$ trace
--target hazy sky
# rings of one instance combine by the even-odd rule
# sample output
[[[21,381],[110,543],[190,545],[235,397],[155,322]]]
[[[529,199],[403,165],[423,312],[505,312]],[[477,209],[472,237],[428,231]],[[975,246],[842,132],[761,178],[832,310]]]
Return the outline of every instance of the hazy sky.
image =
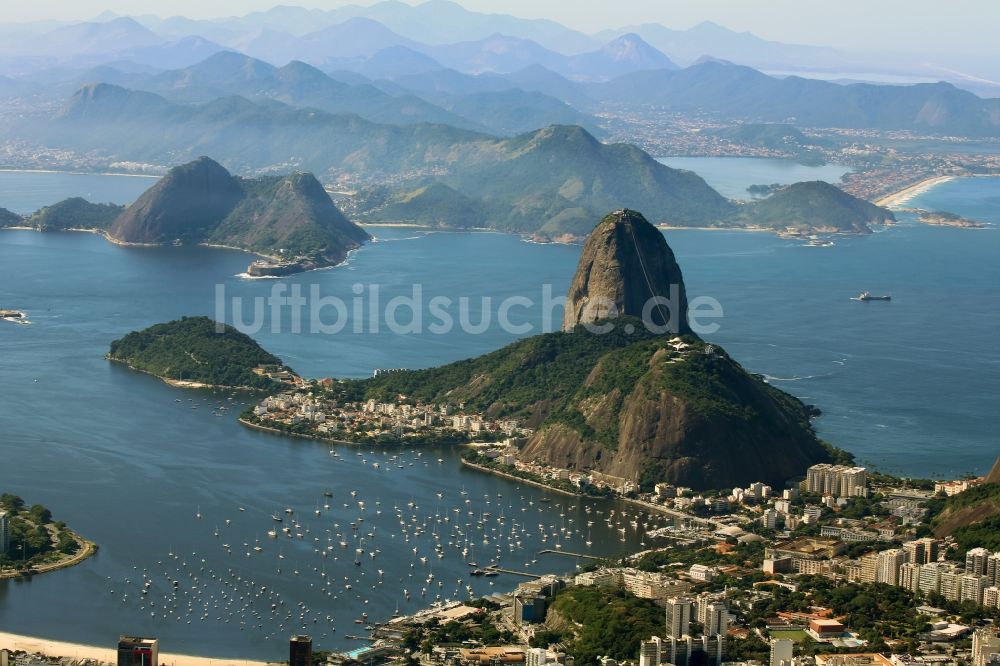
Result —
[[[991,0],[841,0],[832,3],[813,0],[458,0],[467,8],[485,12],[506,13],[524,17],[549,18],[586,32],[641,22],[657,22],[672,27],[684,28],[708,19],[736,30],[748,30],[767,39],[877,51],[938,52],[950,51],[994,57],[996,33],[1000,23],[1000,1]],[[197,19],[239,14],[280,4],[327,8],[351,4],[374,4],[369,0],[140,0],[36,0],[16,3],[8,0],[0,8],[0,22],[46,19],[87,19],[107,10],[125,14],[186,15]]]

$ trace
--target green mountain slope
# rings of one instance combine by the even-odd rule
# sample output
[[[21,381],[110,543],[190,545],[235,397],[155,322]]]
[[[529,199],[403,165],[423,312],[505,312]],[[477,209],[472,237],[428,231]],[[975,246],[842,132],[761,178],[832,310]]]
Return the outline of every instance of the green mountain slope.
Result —
[[[0,208],[0,228],[8,227],[23,226],[25,222],[23,217],[4,208]]]
[[[52,205],[43,207],[25,219],[25,224],[43,231],[55,231],[71,229],[106,230],[123,210],[123,206],[112,204],[95,204],[78,197],[67,199]]]
[[[623,207],[647,209],[655,221],[697,226],[716,224],[733,214],[736,208],[694,173],[665,167],[640,149],[624,144],[602,144],[582,128],[574,126],[554,126],[489,144],[440,180],[468,201],[476,201],[481,213],[482,226],[552,237],[566,236],[584,237],[606,210]],[[413,191],[401,186],[390,200],[360,201],[357,216],[370,221],[387,221],[417,217],[408,214],[407,203],[415,197]],[[453,226],[468,226],[457,222]]]

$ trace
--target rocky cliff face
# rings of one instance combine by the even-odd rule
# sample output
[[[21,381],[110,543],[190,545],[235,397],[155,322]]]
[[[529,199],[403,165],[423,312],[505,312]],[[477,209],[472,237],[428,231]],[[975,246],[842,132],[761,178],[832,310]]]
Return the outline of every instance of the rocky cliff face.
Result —
[[[521,452],[521,458],[573,470],[596,472],[649,485],[660,481],[702,489],[731,487],[761,480],[780,487],[789,479],[802,475],[808,466],[829,459],[829,454],[810,429],[808,409],[800,401],[772,387],[747,372],[718,347],[694,341],[679,352],[663,339],[652,343],[636,344],[625,352],[604,358],[596,365],[562,414],[557,414],[534,433]],[[637,368],[635,380],[608,389],[625,361]]]
[[[638,212],[622,209],[605,217],[589,235],[569,290],[562,330],[571,331],[578,325],[616,316],[633,316],[647,320],[676,334],[689,332],[687,317],[687,299],[682,273],[663,235]]]
[[[1000,484],[1000,457],[998,457],[990,471],[986,477],[985,483],[996,483]]]
[[[223,219],[232,211],[243,196],[243,191],[238,181],[223,167],[209,158],[203,157],[190,163],[174,168],[121,214],[112,225],[109,234],[112,239],[123,243],[160,244],[180,240],[184,242],[199,242]]]

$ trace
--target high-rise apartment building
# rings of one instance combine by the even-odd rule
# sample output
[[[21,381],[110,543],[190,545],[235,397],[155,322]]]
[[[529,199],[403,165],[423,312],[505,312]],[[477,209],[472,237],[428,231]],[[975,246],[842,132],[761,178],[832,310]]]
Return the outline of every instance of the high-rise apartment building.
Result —
[[[836,497],[862,497],[867,496],[867,472],[865,468],[842,465],[835,465],[823,463],[811,467],[807,470],[806,491],[821,495],[830,495]]]
[[[289,641],[289,666],[311,666],[312,662],[312,640],[310,636],[306,635],[297,635],[291,637]]]
[[[680,638],[689,634],[689,630],[691,615],[691,599],[684,597],[675,597],[666,600],[666,630],[667,636],[675,638]]]
[[[877,567],[876,582],[897,585],[899,584],[899,576],[902,565],[906,562],[906,553],[901,549],[889,549],[878,554],[877,559]]]

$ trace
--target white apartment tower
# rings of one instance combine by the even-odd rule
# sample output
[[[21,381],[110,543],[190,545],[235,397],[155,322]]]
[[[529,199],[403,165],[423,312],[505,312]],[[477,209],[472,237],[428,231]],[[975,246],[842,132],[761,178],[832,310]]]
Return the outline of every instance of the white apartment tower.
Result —
[[[691,599],[684,597],[669,598],[666,602],[666,628],[667,636],[675,638],[680,638],[689,634],[689,630],[691,615]]]
[[[889,549],[878,554],[877,561],[877,567],[876,582],[889,584],[894,586],[899,584],[900,569],[906,560],[906,553],[901,549]]]
[[[989,560],[991,555],[987,549],[983,548],[975,548],[968,551],[966,555],[966,572],[971,574],[986,575],[987,573]]]

